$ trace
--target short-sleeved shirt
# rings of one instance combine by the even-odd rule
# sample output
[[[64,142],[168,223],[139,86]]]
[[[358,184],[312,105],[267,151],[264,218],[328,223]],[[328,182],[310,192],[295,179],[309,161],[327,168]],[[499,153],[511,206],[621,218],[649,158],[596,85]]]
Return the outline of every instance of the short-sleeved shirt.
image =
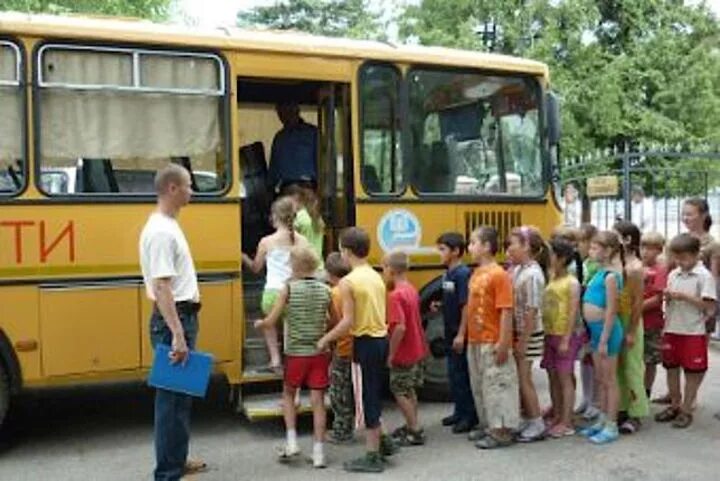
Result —
[[[313,225],[313,221],[306,208],[301,208],[296,214],[294,225],[295,230],[306,238],[320,261],[320,269],[324,268],[323,257],[323,241],[324,233],[322,227],[320,226],[316,229]]]
[[[664,265],[659,262],[651,266],[645,266],[644,273],[644,286],[643,299],[647,300],[662,294],[667,284],[667,271]],[[662,302],[658,302],[656,306],[643,312],[643,325],[646,330],[662,330],[664,326],[664,320],[662,306]]]
[[[699,261],[694,268],[686,272],[677,267],[668,275],[667,289],[671,291],[678,291],[696,297],[709,300],[716,300],[716,285],[715,280],[709,270]],[[684,335],[705,335],[705,320],[706,316],[703,310],[692,304],[683,300],[669,299],[666,304],[666,321],[665,332]]]
[[[509,274],[496,263],[476,268],[470,280],[469,288],[467,330],[468,342],[472,344],[493,344],[498,342],[500,338],[500,326],[502,311],[513,307],[513,297],[511,280]]]
[[[562,277],[553,279],[548,283],[543,300],[543,324],[546,335],[567,335],[570,321],[569,316],[569,311],[572,300],[572,291],[574,286],[578,286],[578,282],[576,278],[570,274],[568,274]],[[572,321],[573,325],[572,330],[579,331],[583,328],[578,308],[578,316]]]
[[[330,300],[330,289],[326,284],[314,278],[292,280],[287,284],[288,292],[287,310],[284,320],[286,327],[285,353],[294,356],[311,356],[317,354],[317,342],[326,333],[328,307]]]
[[[191,301],[197,302],[200,298],[196,272],[188,243],[176,219],[155,211],[149,217],[140,235],[139,246],[140,261],[147,297],[154,302],[155,298],[151,281],[158,279],[169,278],[174,302]]]
[[[351,332],[354,337],[367,336],[381,338],[387,336],[386,311],[386,288],[382,277],[370,266],[366,264],[354,268],[343,280],[350,284],[354,300],[354,320]]]
[[[544,275],[538,263],[532,260],[531,262],[513,267],[511,275],[512,279],[513,293],[513,328],[515,333],[521,333],[525,331],[525,317],[530,310],[534,309],[535,313],[534,320],[533,334],[543,332],[542,318],[543,298],[545,287],[545,280]]]
[[[471,270],[465,264],[461,264],[447,270],[442,279],[442,308],[445,330],[445,341],[450,344],[457,335],[461,321],[462,311],[468,300],[468,285],[471,274]]]
[[[409,282],[398,282],[388,297],[388,330],[391,336],[399,324],[405,325],[405,333],[391,362],[396,366],[412,366],[426,357],[428,351],[424,336],[422,325],[420,309],[420,298],[416,289]]]
[[[347,334],[337,340],[335,351],[336,356],[344,358],[351,358],[352,354],[352,334]],[[335,312],[340,320],[342,317],[342,301],[339,288],[336,286],[331,289],[331,301]]]

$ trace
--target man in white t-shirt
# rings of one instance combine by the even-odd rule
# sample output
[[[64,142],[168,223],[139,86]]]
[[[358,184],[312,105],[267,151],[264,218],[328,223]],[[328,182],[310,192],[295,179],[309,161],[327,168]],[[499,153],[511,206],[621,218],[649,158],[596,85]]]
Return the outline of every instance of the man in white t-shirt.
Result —
[[[188,204],[192,193],[190,175],[182,166],[171,164],[158,171],[155,178],[155,186],[158,197],[156,210],[150,215],[141,233],[139,244],[141,268],[148,298],[154,302],[150,325],[150,335],[153,348],[160,343],[171,346],[170,355],[172,362],[184,362],[190,349],[194,348],[198,332],[199,292],[195,268],[187,241],[176,219],[182,207]],[[155,400],[155,439],[156,465],[154,476],[156,481],[174,481],[205,464],[197,462],[188,462],[189,428],[191,409],[191,396],[157,388]]]

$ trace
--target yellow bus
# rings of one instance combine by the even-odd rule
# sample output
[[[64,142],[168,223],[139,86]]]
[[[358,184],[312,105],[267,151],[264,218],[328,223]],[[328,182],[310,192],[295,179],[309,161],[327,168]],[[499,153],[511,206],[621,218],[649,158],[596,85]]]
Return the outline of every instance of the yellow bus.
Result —
[[[181,164],[193,174],[194,201],[180,216],[198,267],[203,305],[199,348],[215,355],[217,373],[227,378],[237,403],[251,417],[276,412],[276,406],[255,406],[242,396],[244,384],[277,380],[253,368],[268,362],[262,339],[253,331],[263,279],[241,270],[241,251],[252,253],[268,226],[270,194],[267,181],[267,164],[273,136],[281,127],[274,110],[277,103],[291,101],[300,105],[303,119],[318,128],[318,190],[326,223],[326,252],[335,248],[339,230],[352,225],[364,226],[373,236],[372,260],[376,265],[385,251],[402,248],[413,256],[412,280],[421,291],[428,338],[433,354],[426,371],[430,390],[441,391],[445,383],[442,319],[429,314],[428,304],[440,294],[442,269],[435,251],[435,238],[445,230],[469,234],[477,225],[494,225],[504,237],[512,227],[529,222],[547,232],[561,219],[551,184],[551,160],[559,138],[558,106],[549,90],[548,67],[535,61],[474,52],[319,37],[293,33],[225,29],[202,30],[137,21],[0,13],[0,423],[15,395],[24,389],[144,379],[153,357],[148,339],[149,303],[142,291],[137,245],[139,232],[154,204],[152,181],[155,170],[169,161]]]

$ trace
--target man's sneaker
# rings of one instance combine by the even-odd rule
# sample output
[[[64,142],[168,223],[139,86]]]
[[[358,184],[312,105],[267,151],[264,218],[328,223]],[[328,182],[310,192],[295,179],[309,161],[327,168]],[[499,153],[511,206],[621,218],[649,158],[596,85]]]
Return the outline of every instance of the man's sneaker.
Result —
[[[381,454],[377,452],[369,452],[364,456],[344,463],[343,467],[345,471],[351,472],[370,473],[380,473],[384,471],[384,463]]]
[[[407,428],[403,436],[398,438],[393,438],[402,446],[417,446],[424,445],[426,441],[424,432],[421,428],[417,431],[413,431]]]
[[[397,440],[402,438],[408,433],[409,429],[406,425],[402,425],[404,426],[399,427],[392,432],[390,436],[392,437],[394,441],[398,441]]]
[[[459,417],[453,414],[445,417],[441,421],[443,426],[448,427],[448,426],[452,426],[459,422]]]
[[[380,444],[379,449],[382,457],[389,457],[395,454],[399,451],[399,447],[397,445],[389,435],[383,434],[380,439]]]
[[[474,427],[477,423],[473,423],[468,420],[461,420],[452,427],[452,432],[455,434],[467,433],[471,432]]]

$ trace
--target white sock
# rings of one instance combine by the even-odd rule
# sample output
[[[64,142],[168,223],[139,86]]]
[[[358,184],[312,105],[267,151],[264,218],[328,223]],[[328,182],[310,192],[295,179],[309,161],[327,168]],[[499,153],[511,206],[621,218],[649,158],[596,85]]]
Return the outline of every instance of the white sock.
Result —
[[[582,404],[588,407],[593,405],[594,389],[594,377],[593,366],[589,364],[581,363],[581,377],[582,389],[583,397]]]
[[[296,450],[297,448],[297,434],[295,429],[288,429],[287,432],[287,446],[292,450]]]

